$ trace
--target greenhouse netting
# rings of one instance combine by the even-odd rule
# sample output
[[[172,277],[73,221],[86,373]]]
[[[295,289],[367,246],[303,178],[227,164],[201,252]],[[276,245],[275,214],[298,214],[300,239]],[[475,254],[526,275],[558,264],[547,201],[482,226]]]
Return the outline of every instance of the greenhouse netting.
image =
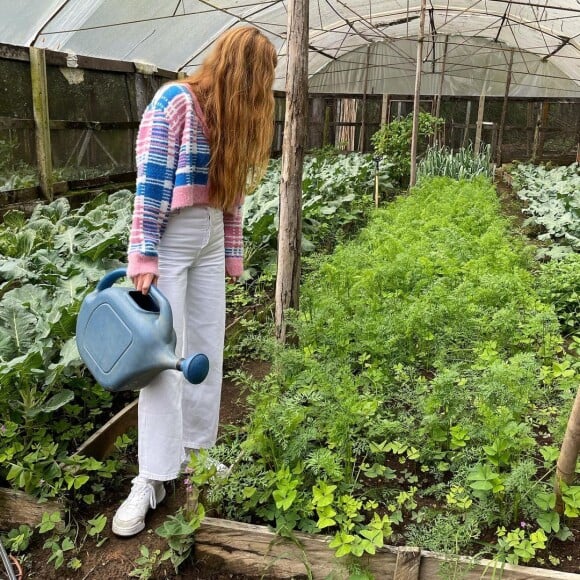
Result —
[[[151,67],[187,72],[195,68],[221,32],[240,23],[253,24],[267,33],[278,48],[279,60],[276,88],[283,89],[285,84],[287,4],[281,1],[239,0],[179,0],[172,2],[141,0],[122,2],[114,0],[53,0],[40,3],[33,0],[17,2],[2,0],[0,4],[0,41],[9,44],[41,47],[70,53],[72,64],[76,54],[139,62]],[[440,2],[430,0],[427,4],[426,43],[423,60],[423,94],[503,95],[507,69],[511,69],[511,94],[520,97],[580,97],[580,6],[575,0],[559,0],[555,2],[515,0],[460,0]],[[309,72],[311,90],[319,92],[361,92],[365,83],[369,93],[411,93],[415,75],[415,47],[420,25],[421,2],[408,0],[316,0],[310,2],[309,29]]]

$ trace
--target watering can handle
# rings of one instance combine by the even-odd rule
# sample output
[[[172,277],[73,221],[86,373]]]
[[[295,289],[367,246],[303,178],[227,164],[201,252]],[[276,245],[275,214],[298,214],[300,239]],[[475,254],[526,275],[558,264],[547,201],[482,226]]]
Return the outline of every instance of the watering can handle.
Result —
[[[162,293],[158,290],[156,286],[152,285],[149,290],[149,292],[152,298],[156,303],[160,310],[159,321],[160,325],[166,325],[170,328],[172,328],[172,312],[169,303]],[[126,277],[127,269],[122,267],[109,272],[98,282],[96,289],[97,292],[104,290],[112,286],[118,279]]]
[[[127,272],[127,268],[119,268],[107,273],[98,283],[96,289],[97,291],[101,291],[106,289],[110,287],[119,279],[126,276]]]

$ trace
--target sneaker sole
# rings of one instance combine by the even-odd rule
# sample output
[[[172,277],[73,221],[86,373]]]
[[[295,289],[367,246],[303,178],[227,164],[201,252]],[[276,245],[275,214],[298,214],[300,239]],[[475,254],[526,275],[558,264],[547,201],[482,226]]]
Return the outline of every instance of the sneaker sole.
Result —
[[[128,537],[133,536],[139,533],[144,530],[145,526],[145,518],[131,527],[124,527],[119,525],[114,517],[112,524],[112,531],[115,535],[123,537]],[[163,486],[159,499],[157,501],[157,505],[163,502],[166,496],[166,491]]]

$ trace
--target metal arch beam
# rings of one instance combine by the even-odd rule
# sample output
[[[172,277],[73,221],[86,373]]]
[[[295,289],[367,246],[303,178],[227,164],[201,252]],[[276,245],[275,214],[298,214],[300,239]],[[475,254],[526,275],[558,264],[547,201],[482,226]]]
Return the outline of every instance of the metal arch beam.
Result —
[[[350,64],[358,70],[362,70],[363,66],[359,60],[348,60],[349,56],[360,50],[360,47],[356,47],[344,54],[342,58],[336,62]],[[546,75],[541,74],[536,76],[548,78],[559,78],[572,81],[578,84],[580,89],[580,78],[575,78],[564,72],[561,69],[555,62],[551,64],[560,71],[562,76]],[[479,46],[468,44],[466,46],[473,46],[481,50],[488,49],[497,52],[497,46],[492,39],[485,39],[489,44],[485,46]],[[454,73],[464,70],[466,71],[473,68],[466,63],[463,69],[458,68],[459,62],[448,61],[448,66],[450,63]],[[497,66],[482,66],[474,67],[478,70],[492,70],[494,71],[505,70],[505,67],[501,67]],[[309,75],[311,77],[323,72],[330,63],[324,63]],[[518,50],[514,47],[509,47],[507,46],[501,49],[505,53]],[[412,72],[408,71],[400,76],[393,77],[394,79],[412,76]],[[407,70],[402,68],[403,62],[399,62],[394,68],[400,71]],[[450,46],[454,46],[453,39],[454,35],[449,35],[448,42]],[[412,39],[402,38],[399,40],[412,41]],[[529,54],[534,54],[525,50],[521,52]],[[375,64],[370,66],[373,68],[379,66]],[[483,80],[481,77],[477,80]],[[348,68],[344,70],[352,70]],[[459,43],[463,46],[465,44]]]
[[[571,40],[571,39],[567,37],[562,37],[561,39],[562,41],[560,45],[548,54],[542,58],[542,61],[545,62],[552,56],[556,54],[572,41]]]
[[[499,36],[502,30],[507,18],[510,6],[510,4],[508,4],[506,8],[505,12],[503,16],[496,35],[494,41],[498,43]]]
[[[455,6],[451,5],[433,5],[433,9],[437,12],[454,13],[458,13],[451,20],[461,14],[466,13],[472,13],[485,16],[496,17],[499,21],[504,17],[504,12],[492,10],[485,10],[473,8],[469,9],[462,7]],[[542,34],[561,40],[561,36],[554,32],[538,25],[532,21],[528,21],[517,16],[509,15],[507,20],[535,30]],[[408,12],[406,9],[399,9],[394,11],[372,14],[372,18],[386,18],[420,12],[420,7],[410,7]],[[344,19],[331,24],[317,35],[312,38],[312,40],[326,32],[332,32],[334,28],[344,24]],[[580,52],[580,44],[572,39],[569,44],[575,48]]]
[[[219,36],[224,32],[228,30],[240,22],[244,22],[249,18],[259,13],[268,11],[279,4],[283,0],[273,0],[269,5],[255,9],[253,8],[240,15],[236,15],[229,10],[219,8],[210,2],[205,0],[200,0],[200,3],[205,5],[217,11],[226,14],[231,17],[231,20],[217,31],[193,53],[188,60],[177,68],[178,72],[182,70],[188,65],[198,56],[216,41]],[[282,38],[280,35],[274,34],[276,36]],[[270,30],[266,32],[273,34]]]
[[[44,29],[64,8],[71,0],[63,0],[59,6],[55,8],[55,9],[45,21],[41,25],[38,29],[28,41],[28,46],[34,46],[38,38]]]

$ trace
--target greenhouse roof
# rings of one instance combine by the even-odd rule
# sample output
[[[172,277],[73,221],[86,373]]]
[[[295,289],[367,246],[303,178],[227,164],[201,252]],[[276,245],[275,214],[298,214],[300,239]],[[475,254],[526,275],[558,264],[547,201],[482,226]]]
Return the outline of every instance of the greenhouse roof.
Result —
[[[508,69],[512,72],[510,95],[520,97],[580,98],[580,0],[427,0],[421,94],[435,94],[504,96]],[[0,0],[0,43],[35,46],[84,55],[144,63],[149,67],[189,72],[195,68],[221,32],[241,23],[253,24],[263,30],[276,45],[280,56],[275,89],[285,89],[287,2],[280,0],[124,0],[9,0]],[[414,85],[417,38],[419,33],[421,2],[417,0],[310,0],[309,43],[310,92],[412,94]]]

